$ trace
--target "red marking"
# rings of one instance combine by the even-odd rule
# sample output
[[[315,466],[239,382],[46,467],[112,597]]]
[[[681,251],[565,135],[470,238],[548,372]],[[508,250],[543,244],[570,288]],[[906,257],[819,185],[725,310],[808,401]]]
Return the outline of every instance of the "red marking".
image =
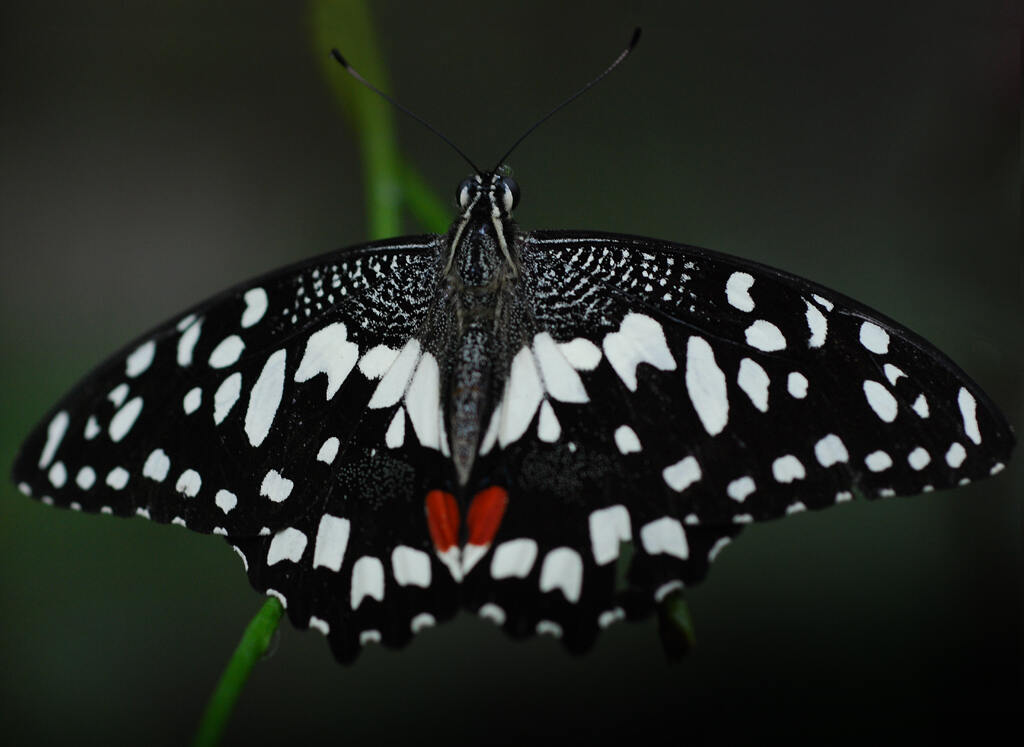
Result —
[[[508,493],[503,487],[493,486],[481,491],[474,496],[467,513],[468,543],[480,546],[489,545],[493,540],[500,526],[508,501]]]
[[[433,542],[438,552],[444,553],[456,544],[460,520],[458,508],[454,498],[451,494],[438,490],[428,491],[425,502],[428,527]]]

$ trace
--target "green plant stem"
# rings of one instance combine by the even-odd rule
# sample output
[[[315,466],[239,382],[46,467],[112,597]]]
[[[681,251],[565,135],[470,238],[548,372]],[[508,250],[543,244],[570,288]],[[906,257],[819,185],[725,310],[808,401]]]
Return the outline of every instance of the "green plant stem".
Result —
[[[266,652],[283,612],[283,606],[277,598],[269,597],[247,627],[208,702],[194,740],[195,747],[208,747],[218,744],[242,689],[256,663]]]
[[[439,199],[416,170],[404,160],[401,163],[401,174],[406,204],[414,217],[425,230],[435,233],[445,233],[452,221],[452,210],[450,205]]]
[[[363,159],[363,180],[367,203],[369,237],[376,240],[401,234],[402,168],[396,142],[393,107],[374,93],[355,83],[330,55],[331,48],[338,48],[360,73],[382,90],[391,90],[389,81],[367,4],[356,0],[313,0],[310,5],[310,20],[314,52],[327,82],[340,106],[342,113],[354,129]]]

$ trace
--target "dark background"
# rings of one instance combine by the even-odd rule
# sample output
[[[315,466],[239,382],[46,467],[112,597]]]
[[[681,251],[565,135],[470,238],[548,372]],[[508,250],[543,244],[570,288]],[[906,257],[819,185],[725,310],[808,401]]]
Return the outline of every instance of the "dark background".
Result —
[[[702,245],[790,269],[860,299],[925,335],[979,381],[1019,427],[1023,423],[1020,224],[1020,14],[1015,3],[649,3],[394,3],[373,4],[396,96],[487,165],[539,115],[602,68],[641,24],[646,36],[627,66],[532,136],[511,160],[524,194],[517,216],[524,227],[587,228],[642,234]],[[284,623],[276,652],[253,673],[227,736],[232,744],[320,738],[350,745],[431,737],[451,744],[554,741],[569,736],[625,744],[662,728],[678,744],[764,740],[889,743],[950,734],[1019,733],[1024,676],[1022,459],[998,478],[951,492],[846,506],[753,527],[721,556],[707,583],[689,593],[699,645],[681,665],[665,664],[653,624],[618,625],[585,657],[570,657],[551,639],[512,643],[487,623],[467,616],[423,634],[401,654],[370,647],[353,668],[337,666],[320,635],[297,633]],[[84,372],[129,338],[220,288],[287,262],[366,239],[358,152],[323,80],[304,7],[299,2],[5,2],[0,11],[0,469],[6,475],[18,443],[44,411]],[[177,528],[53,510],[25,498],[0,483],[0,743],[178,744],[188,740],[219,671],[259,603],[226,543]],[[404,118],[399,124],[404,151],[446,199],[467,169],[442,143]]]

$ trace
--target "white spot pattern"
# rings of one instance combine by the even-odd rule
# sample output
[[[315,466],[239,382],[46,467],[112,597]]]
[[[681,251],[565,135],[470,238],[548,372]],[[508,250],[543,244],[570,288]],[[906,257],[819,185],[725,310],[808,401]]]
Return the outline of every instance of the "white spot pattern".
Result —
[[[540,440],[549,443],[556,442],[561,434],[561,428],[556,416],[549,402],[546,399],[541,406],[538,420],[537,435]]]
[[[725,374],[721,370],[716,363],[713,351],[709,343],[701,337],[691,336],[687,343],[685,382],[690,400],[705,430],[713,436],[723,431],[728,421],[729,404]]]
[[[948,465],[955,469],[960,467],[966,459],[966,451],[962,444],[958,442],[953,442],[950,446],[945,455],[945,459]]]
[[[327,464],[332,464],[337,455],[341,443],[337,437],[331,436],[322,443],[317,455],[317,460]]]
[[[244,428],[250,444],[254,447],[260,446],[269,433],[283,396],[286,362],[286,350],[282,349],[270,354],[250,393],[248,407],[245,415]]]
[[[814,447],[815,457],[821,466],[827,468],[835,464],[848,462],[849,458],[849,454],[845,445],[839,436],[835,434],[828,434],[817,442]]]
[[[685,560],[690,556],[684,528],[676,518],[666,516],[644,525],[640,530],[641,541],[646,552],[651,555],[662,554],[668,554]]]
[[[861,325],[859,333],[859,339],[862,345],[868,350],[879,355],[887,353],[890,341],[888,333],[880,327],[874,323],[865,321]]]
[[[748,345],[765,352],[773,352],[785,349],[786,341],[784,336],[777,326],[763,319],[758,319],[745,330],[745,338]]]
[[[778,458],[773,461],[772,468],[773,477],[777,482],[787,484],[806,477],[806,472],[804,466],[796,456],[790,454]]]
[[[748,476],[743,476],[732,481],[727,485],[726,492],[729,497],[738,502],[743,502],[748,496],[754,492],[756,488],[756,484],[752,477]]]
[[[628,510],[622,505],[615,505],[593,511],[590,515],[588,520],[592,549],[595,561],[599,565],[604,565],[616,559],[619,555],[621,542],[629,542],[632,538],[631,522]]]
[[[282,502],[288,498],[294,486],[293,481],[284,477],[276,469],[271,469],[266,474],[261,484],[260,495],[265,496],[273,502],[278,503]]]
[[[632,392],[637,390],[637,368],[640,363],[647,363],[663,371],[676,370],[676,363],[668,348],[661,325],[651,317],[637,313],[630,313],[625,315],[617,332],[606,334],[602,345],[606,358],[619,377]]]
[[[240,323],[243,328],[250,328],[259,322],[263,317],[268,307],[268,298],[266,292],[261,288],[257,287],[246,291],[243,297],[246,307],[243,312]]]
[[[898,413],[898,404],[895,398],[884,385],[876,381],[870,380],[865,380],[863,386],[864,393],[868,403],[877,416],[885,422],[893,423]]]
[[[961,387],[958,392],[957,401],[962,418],[965,432],[969,439],[977,445],[981,445],[982,439],[977,418],[977,404],[975,399],[971,393],[965,388]]]
[[[748,292],[754,283],[754,279],[750,274],[740,271],[736,271],[731,274],[726,283],[726,296],[729,304],[738,309],[745,312],[752,312],[756,305]]]
[[[353,610],[357,609],[367,595],[379,601],[384,599],[384,570],[382,562],[377,557],[367,556],[361,556],[353,565],[351,584],[351,606]]]
[[[669,487],[677,492],[681,492],[701,479],[702,473],[697,459],[692,456],[687,456],[678,462],[665,468],[662,472],[663,479]]]
[[[219,489],[215,495],[215,503],[217,507],[221,509],[223,513],[228,514],[237,504],[237,496],[233,493],[224,489]]]
[[[574,549],[567,547],[557,547],[547,553],[541,567],[539,586],[541,592],[548,592],[556,589],[560,590],[569,602],[574,603],[579,601],[582,586],[583,564],[581,557]]]
[[[319,522],[314,551],[313,568],[326,567],[336,572],[340,570],[349,539],[351,528],[351,524],[348,519],[324,513]]]
[[[187,469],[179,476],[174,489],[179,493],[189,498],[194,497],[198,494],[201,484],[201,478],[198,472],[193,469]]]
[[[873,472],[881,472],[890,468],[893,463],[889,454],[882,450],[876,450],[865,457],[864,461],[869,470]]]
[[[49,466],[67,430],[70,420],[68,413],[65,411],[61,411],[56,414],[47,427],[47,437],[38,464],[39,469],[44,469]]]
[[[202,389],[199,387],[194,387],[186,393],[182,401],[183,409],[186,414],[192,414],[200,407],[202,399]]]
[[[151,340],[144,343],[134,350],[126,359],[126,375],[130,378],[134,378],[145,372],[151,364],[154,358],[156,347],[155,342]]]
[[[235,364],[239,359],[245,347],[244,341],[237,335],[230,335],[224,339],[215,347],[210,356],[209,361],[209,365],[213,368],[225,368]]]
[[[826,340],[828,326],[827,319],[818,307],[806,301],[806,320],[809,328],[810,334],[808,341],[808,348],[817,348],[823,346]]]
[[[400,545],[395,548],[392,553],[392,568],[395,579],[400,586],[413,585],[428,589],[431,583],[431,567],[430,556],[422,551],[408,546]]]
[[[621,425],[614,431],[614,439],[617,449],[623,454],[636,453],[642,451],[642,446],[638,437],[634,430],[629,425]]]
[[[755,407],[762,412],[768,412],[770,378],[763,368],[754,361],[748,358],[743,358],[740,363],[737,378],[738,385],[747,395]]]
[[[241,393],[242,378],[240,372],[235,372],[226,378],[218,387],[214,395],[214,405],[213,418],[215,423],[219,425],[223,422],[239,398]]]
[[[320,329],[309,336],[306,345],[304,354],[294,376],[296,382],[305,382],[322,373],[327,376],[326,400],[331,400],[357,363],[359,356],[358,346],[347,339],[347,329],[345,323],[337,322]]]
[[[493,554],[490,571],[493,578],[500,579],[513,577],[524,578],[529,574],[537,557],[538,549],[537,543],[533,540],[528,538],[519,538],[506,541],[496,547]]]
[[[105,481],[108,486],[115,490],[121,490],[127,485],[130,475],[124,468],[118,466],[110,470],[107,475]]]
[[[284,560],[296,563],[300,560],[308,542],[307,536],[301,531],[293,527],[287,527],[275,533],[271,540],[267,556],[268,567]]]
[[[165,480],[170,468],[170,460],[166,453],[161,449],[157,448],[150,453],[144,464],[142,473],[144,477],[151,479],[157,482],[162,482]]]
[[[562,402],[583,403],[590,401],[588,395],[578,374],[548,332],[541,332],[534,337],[533,350],[546,391],[554,398]]]
[[[125,404],[115,413],[110,422],[108,429],[108,433],[112,441],[116,443],[121,441],[127,434],[134,425],[143,407],[143,398],[138,396],[130,400]]]

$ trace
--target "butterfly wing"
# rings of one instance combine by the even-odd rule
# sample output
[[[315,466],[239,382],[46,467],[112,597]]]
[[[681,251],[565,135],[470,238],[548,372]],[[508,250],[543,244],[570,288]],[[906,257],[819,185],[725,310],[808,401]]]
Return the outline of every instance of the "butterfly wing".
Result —
[[[509,353],[509,377],[482,447],[481,475],[495,474],[508,487],[508,507],[489,559],[467,582],[484,614],[500,619],[512,633],[548,631],[564,635],[567,645],[584,647],[601,624],[622,615],[641,614],[672,589],[700,581],[715,555],[745,524],[835,504],[859,493],[871,498],[946,488],[997,473],[1008,458],[1015,439],[1004,417],[974,382],[936,348],[894,321],[838,293],[781,271],[701,249],[635,237],[567,232],[535,232],[521,242],[526,332]],[[620,547],[628,548],[630,559],[620,559]]]
[[[180,524],[197,531],[223,535],[242,555],[254,587],[282,597],[295,624],[332,632],[332,644],[348,657],[361,636],[381,635],[400,643],[426,602],[419,595],[431,582],[432,560],[421,520],[423,495],[440,481],[446,464],[437,439],[404,438],[406,431],[430,427],[421,412],[412,420],[401,402],[406,382],[446,345],[444,311],[433,307],[441,238],[427,235],[380,242],[333,253],[274,272],[220,294],[135,341],[94,370],[52,410],[26,440],[12,472],[22,491],[56,506]],[[445,576],[437,574],[431,615],[446,617]],[[382,599],[385,582],[408,593]]]

